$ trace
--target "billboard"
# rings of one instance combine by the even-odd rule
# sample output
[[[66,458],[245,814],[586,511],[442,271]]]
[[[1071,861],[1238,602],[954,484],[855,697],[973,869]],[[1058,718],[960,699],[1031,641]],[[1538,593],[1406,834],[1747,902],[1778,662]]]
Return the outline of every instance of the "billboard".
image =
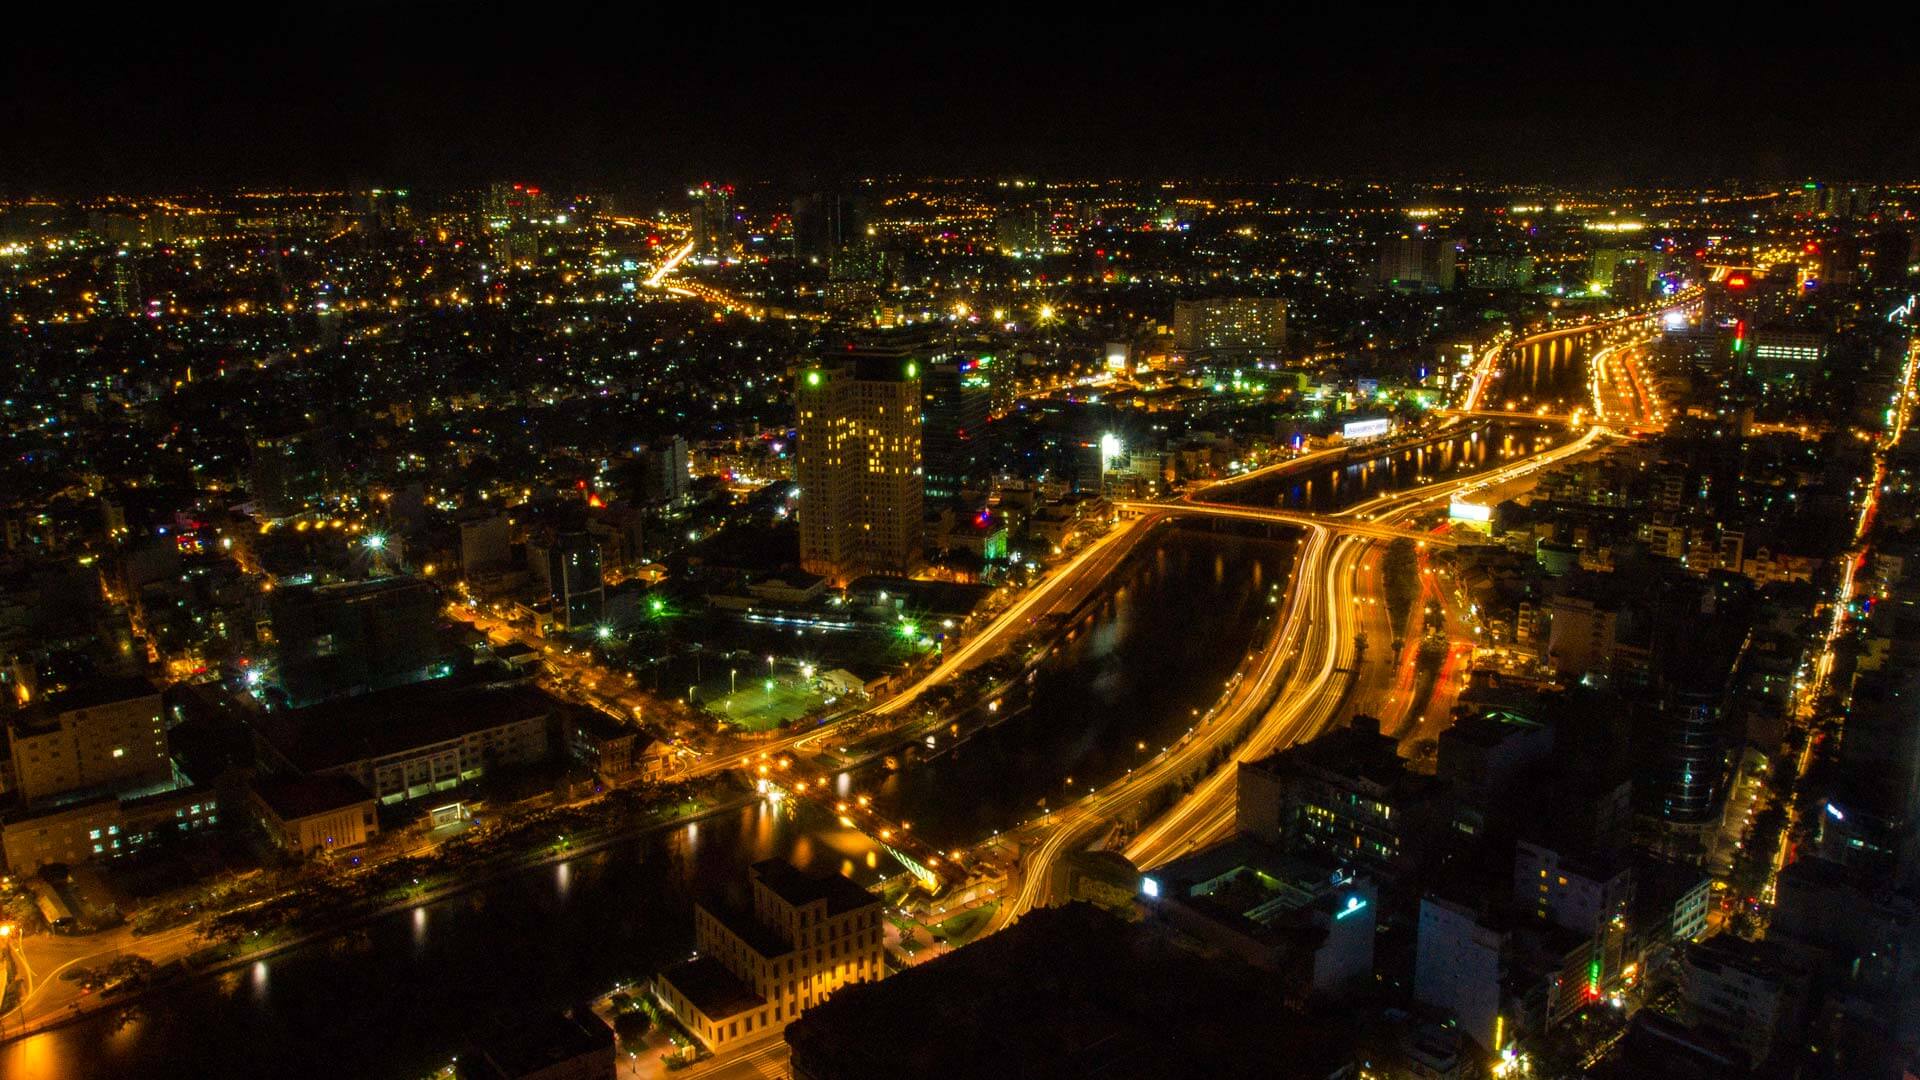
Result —
[[[1468,502],[1456,497],[1450,503],[1449,515],[1453,520],[1477,523],[1490,523],[1492,511],[1490,507],[1480,504]]]
[[[1391,422],[1388,418],[1373,418],[1350,421],[1345,424],[1342,431],[1343,438],[1348,441],[1358,441],[1385,437],[1389,433]]]

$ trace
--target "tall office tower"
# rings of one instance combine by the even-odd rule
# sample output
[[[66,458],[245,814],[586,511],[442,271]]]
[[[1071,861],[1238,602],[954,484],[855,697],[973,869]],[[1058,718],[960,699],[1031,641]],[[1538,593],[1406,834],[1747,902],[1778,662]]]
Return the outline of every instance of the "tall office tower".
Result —
[[[1898,286],[1906,280],[1912,252],[1912,237],[1899,227],[1890,227],[1875,233],[1870,239],[1870,250],[1865,253],[1869,281],[1876,286]]]
[[[548,552],[548,576],[555,619],[567,630],[575,632],[600,622],[604,611],[604,593],[599,549],[591,536],[583,531],[558,534]]]
[[[978,477],[986,464],[982,440],[989,418],[992,393],[985,364],[992,362],[972,351],[937,355],[927,363],[922,375],[924,488],[927,499],[951,499]]]
[[[1646,303],[1651,294],[1652,270],[1647,261],[1639,256],[1621,260],[1615,263],[1608,285],[1609,294],[1612,300],[1623,305],[1633,306]]]
[[[868,573],[910,574],[920,561],[922,528],[921,358],[907,348],[883,345],[861,348],[850,345],[837,361],[806,368],[796,386],[797,477],[801,492],[799,515],[802,567],[841,583]]]
[[[539,253],[538,220],[551,214],[551,196],[538,187],[520,183],[495,182],[489,189],[483,208],[482,224],[490,259],[500,267],[531,265]]]
[[[1453,288],[1456,271],[1455,245],[1447,238],[1422,233],[1391,238],[1382,242],[1378,270],[1378,283],[1393,288],[1414,291],[1441,291]]]
[[[722,256],[730,254],[735,246],[733,197],[735,189],[730,185],[717,185],[711,182],[706,182],[689,191],[692,207],[693,238],[696,252],[700,254]]]
[[[1051,211],[1044,203],[1003,209],[996,215],[994,225],[996,243],[1001,253],[1015,257],[1025,255],[1038,256],[1046,254],[1051,249]]]
[[[142,306],[138,270],[127,251],[123,249],[116,254],[113,263],[113,299],[112,310],[117,314],[137,313]]]
[[[688,448],[683,436],[675,435],[657,441],[643,450],[641,457],[641,498],[650,503],[675,502],[685,498],[689,491],[691,482]]]
[[[1590,253],[1588,279],[1589,287],[1597,291],[1608,292],[1613,288],[1616,271],[1622,263],[1637,262],[1641,265],[1641,272],[1650,275],[1651,257],[1649,253],[1636,248],[1616,247],[1603,247],[1595,249]]]
[[[1859,239],[1850,233],[1840,233],[1820,239],[1813,247],[1811,252],[1816,258],[1815,274],[1822,288],[1854,285],[1858,283],[1861,255]]]
[[[1183,300],[1176,303],[1174,318],[1174,334],[1177,347],[1188,352],[1241,353],[1278,353],[1284,349],[1286,334],[1286,300],[1278,298],[1258,297],[1230,297],[1202,300]]]
[[[859,245],[865,241],[865,204],[856,197],[829,191],[801,195],[794,200],[792,207],[793,252],[796,258],[815,263],[825,263],[843,248]]]

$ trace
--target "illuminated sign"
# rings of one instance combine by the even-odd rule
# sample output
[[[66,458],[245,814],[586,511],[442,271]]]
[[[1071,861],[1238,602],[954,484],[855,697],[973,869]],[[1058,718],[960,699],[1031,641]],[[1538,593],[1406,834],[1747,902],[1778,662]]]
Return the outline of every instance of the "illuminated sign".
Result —
[[[1335,913],[1335,919],[1343,919],[1365,908],[1367,903],[1356,895],[1349,896],[1345,907]]]
[[[1491,508],[1484,505],[1467,502],[1456,497],[1450,502],[1449,516],[1454,520],[1482,523],[1488,523],[1491,518]]]
[[[1156,899],[1160,897],[1160,884],[1153,877],[1143,877],[1141,881],[1141,891],[1144,896]]]
[[[1384,437],[1390,432],[1391,420],[1384,418],[1350,421],[1343,426],[1343,437],[1349,441]]]

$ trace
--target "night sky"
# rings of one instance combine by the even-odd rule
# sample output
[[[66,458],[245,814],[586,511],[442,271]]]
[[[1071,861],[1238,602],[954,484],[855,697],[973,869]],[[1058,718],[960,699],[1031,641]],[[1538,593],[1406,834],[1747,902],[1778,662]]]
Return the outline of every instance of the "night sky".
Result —
[[[704,176],[782,182],[891,172],[987,175],[1276,178],[1295,174],[1595,182],[1798,176],[1879,179],[1920,177],[1920,71],[1893,49],[1795,51],[1785,33],[1751,26],[1761,8],[1727,6],[1688,24],[1636,22],[1615,5],[1553,15],[1480,9],[1264,14],[1193,4],[1156,6],[1148,18],[1125,6],[1037,16],[1034,5],[957,7],[920,17],[920,6],[758,10],[707,2],[676,6],[519,3],[504,4],[306,4],[291,8],[152,5],[122,15],[74,4],[75,15],[33,14],[0,64],[0,194],[161,191],[232,186],[468,185],[509,176],[588,188],[642,190]],[[1597,19],[1627,26],[1605,42],[1585,27]]]

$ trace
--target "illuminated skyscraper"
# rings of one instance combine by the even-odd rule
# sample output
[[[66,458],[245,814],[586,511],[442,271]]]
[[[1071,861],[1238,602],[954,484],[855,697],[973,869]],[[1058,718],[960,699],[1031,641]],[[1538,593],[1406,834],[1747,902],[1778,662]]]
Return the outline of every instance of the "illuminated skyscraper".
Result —
[[[978,477],[985,463],[982,449],[992,398],[987,372],[994,358],[967,350],[939,355],[930,360],[923,371],[924,475],[926,495],[936,499],[953,497]]]
[[[732,253],[736,245],[734,227],[733,186],[706,182],[688,192],[693,204],[693,237],[696,252],[705,255],[723,256]]]
[[[802,567],[842,583],[867,573],[910,574],[920,561],[922,528],[921,357],[900,347],[850,348],[836,363],[811,366],[801,373],[796,389],[797,469]]]

